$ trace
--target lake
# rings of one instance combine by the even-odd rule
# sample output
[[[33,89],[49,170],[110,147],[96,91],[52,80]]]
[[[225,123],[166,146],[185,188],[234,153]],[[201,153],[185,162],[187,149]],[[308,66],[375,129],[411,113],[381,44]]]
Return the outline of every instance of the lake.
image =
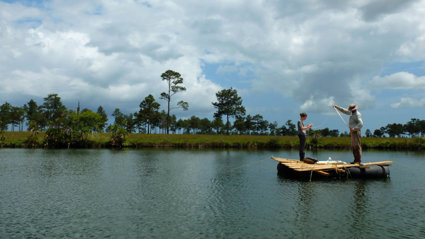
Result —
[[[0,238],[425,238],[425,152],[413,152],[365,151],[362,156],[364,162],[391,160],[395,163],[390,167],[391,179],[367,180],[323,180],[303,181],[284,178],[277,175],[276,163],[270,156],[298,158],[298,151],[178,150],[134,150],[116,151],[103,149],[91,150],[0,149]],[[351,151],[320,151],[316,153],[308,152],[306,155],[325,160],[331,157],[336,160],[350,161],[352,157]]]

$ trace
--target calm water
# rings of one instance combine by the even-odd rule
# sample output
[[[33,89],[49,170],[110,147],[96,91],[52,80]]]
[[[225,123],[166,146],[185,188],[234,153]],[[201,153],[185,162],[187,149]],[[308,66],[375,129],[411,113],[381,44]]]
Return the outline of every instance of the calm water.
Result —
[[[364,152],[364,161],[394,160],[395,164],[391,168],[391,178],[387,180],[299,181],[277,177],[276,163],[270,159],[270,155],[297,158],[297,151],[198,151],[176,150],[138,150],[120,151],[98,150],[50,150],[0,149],[0,238],[425,238],[425,154],[406,152]],[[333,158],[349,161],[352,153],[324,151],[313,155],[321,159]]]

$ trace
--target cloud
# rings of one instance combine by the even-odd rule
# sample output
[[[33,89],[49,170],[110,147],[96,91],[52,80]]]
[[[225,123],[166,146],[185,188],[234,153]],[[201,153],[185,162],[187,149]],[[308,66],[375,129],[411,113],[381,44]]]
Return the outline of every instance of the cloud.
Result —
[[[417,60],[423,60],[423,56],[425,55],[425,34],[414,37],[413,39],[410,39],[404,43],[400,46],[396,53],[402,58],[408,60],[412,61]],[[422,23],[422,24],[421,28],[425,28],[425,23]]]
[[[137,109],[140,101],[152,93],[159,102],[159,95],[166,87],[159,76],[169,68],[182,74],[187,91],[176,95],[176,100],[189,101],[191,111],[179,114],[212,115],[215,93],[222,88],[218,79],[211,78],[202,71],[204,63],[217,65],[217,73],[236,72],[250,81],[246,88],[240,90],[247,97],[255,97],[256,93],[277,92],[306,111],[327,112],[330,100],[343,106],[355,102],[365,108],[373,107],[376,100],[373,91],[383,84],[393,88],[400,87],[405,90],[423,86],[423,77],[415,76],[408,72],[401,72],[388,76],[371,78],[381,72],[384,65],[400,61],[425,61],[425,44],[424,1],[372,1],[368,0],[330,1],[303,0],[298,1],[197,1],[193,0],[175,1],[133,1],[46,1],[34,6],[0,2],[0,53],[0,92],[3,100],[20,102],[31,97],[41,98],[50,93],[58,93],[64,100],[73,101],[79,100],[88,107],[94,108],[101,104],[106,108],[124,107],[123,111],[131,112]]]
[[[332,106],[335,105],[334,97],[330,97],[325,99],[321,98],[322,99],[314,99],[316,98],[312,96],[307,100],[305,101],[303,105],[302,104],[300,108],[302,111],[317,112],[319,108],[320,109],[326,108],[331,109]]]
[[[425,76],[417,76],[411,73],[407,72],[399,72],[383,77],[377,76],[373,78],[369,85],[375,89],[395,89],[399,90],[420,89],[425,89]]]
[[[367,21],[372,21],[377,19],[380,17],[397,12],[401,9],[408,7],[411,3],[415,2],[415,0],[375,0],[369,2],[360,8],[363,18]]]
[[[393,94],[397,97],[395,92],[403,92],[403,94],[409,94],[409,97],[401,97],[400,101],[396,103],[391,104],[391,107],[396,109],[401,108],[421,107],[425,106],[425,98],[421,99],[416,98],[412,97],[419,91],[422,92],[425,88],[425,76],[417,76],[411,73],[405,72],[398,72],[393,74],[381,77],[377,76],[373,78],[373,79],[369,84],[370,87],[376,90],[382,91],[385,90],[392,90]],[[421,95],[421,93],[418,94]]]
[[[271,34],[274,38],[272,42],[278,42],[274,51],[273,61],[268,61],[259,72],[263,75],[261,83],[255,82],[255,88],[261,87],[276,90],[287,96],[295,99],[304,107],[310,103],[310,95],[319,101],[334,97],[335,101],[344,104],[361,101],[367,106],[374,106],[374,99],[372,92],[365,87],[370,79],[370,75],[382,68],[383,64],[393,59],[392,52],[395,52],[404,41],[402,36],[406,33],[399,27],[390,32],[389,28],[397,21],[397,26],[404,25],[409,26],[407,15],[403,14],[395,19],[391,15],[372,24],[363,20],[358,14],[359,8],[358,3],[347,1],[346,4],[333,8],[319,4],[304,8],[299,14],[308,15],[302,21],[296,14],[293,18],[278,14],[281,18],[278,30]],[[419,22],[418,14],[412,14],[412,18]],[[398,7],[392,13],[406,8]],[[324,112],[327,108],[315,108]],[[357,93],[361,92],[361,99]]]
[[[402,98],[401,98],[400,102],[392,104],[391,105],[392,108],[406,108],[417,107],[425,107],[425,98],[420,99],[416,99],[408,97],[404,97]]]
[[[96,108],[100,104],[107,108],[123,107],[125,112],[136,110],[141,100],[149,94],[153,94],[159,102],[159,94],[167,88],[165,84],[159,76],[169,68],[181,73],[184,77],[184,85],[188,88],[187,92],[174,96],[189,102],[192,109],[202,112],[211,107],[211,92],[217,91],[221,88],[209,80],[202,74],[200,60],[195,48],[189,45],[181,44],[183,41],[171,29],[175,22],[165,18],[155,17],[155,12],[150,12],[143,20],[146,24],[138,29],[139,25],[134,17],[147,9],[147,5],[115,5],[109,2],[100,7],[93,2],[77,1],[65,6],[58,2],[49,3],[52,11],[42,14],[43,10],[17,5],[0,3],[5,7],[1,16],[1,38],[4,43],[0,48],[2,53],[0,71],[2,76],[0,80],[2,99],[22,103],[22,99],[41,98],[50,93],[58,93],[64,101],[80,101],[84,107]],[[22,19],[35,15],[44,17],[41,25],[30,29],[18,22]],[[13,18],[6,15],[10,11],[19,12],[22,16]],[[166,26],[162,29],[149,23],[155,21]],[[63,12],[65,8],[71,8],[75,10]],[[108,19],[115,19],[119,20],[113,23]],[[29,9],[22,15],[22,9]],[[127,26],[122,27],[125,22]]]

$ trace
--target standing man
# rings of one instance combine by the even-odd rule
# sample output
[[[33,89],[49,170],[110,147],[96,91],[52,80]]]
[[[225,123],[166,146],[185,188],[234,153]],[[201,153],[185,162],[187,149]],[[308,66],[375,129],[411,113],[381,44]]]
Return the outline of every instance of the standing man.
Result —
[[[303,123],[305,119],[306,121],[307,115],[306,113],[300,113],[300,118],[297,124],[298,128],[298,135],[300,143],[299,152],[300,160],[303,161],[305,156],[304,147],[305,147],[306,137],[306,130],[312,127],[312,124],[310,124],[306,126],[305,127]]]
[[[345,109],[334,104],[334,108],[345,114],[350,115],[348,128],[349,127],[350,128],[351,138],[351,144],[354,157],[354,163],[360,164],[361,163],[362,151],[360,139],[361,131],[361,129],[363,125],[361,114],[358,110],[358,106],[354,104],[348,105],[348,109]]]

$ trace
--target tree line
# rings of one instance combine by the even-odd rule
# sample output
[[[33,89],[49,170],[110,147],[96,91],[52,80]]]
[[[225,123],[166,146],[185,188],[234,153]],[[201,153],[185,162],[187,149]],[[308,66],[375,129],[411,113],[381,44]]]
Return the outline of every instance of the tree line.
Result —
[[[291,120],[287,120],[285,124],[279,126],[276,121],[270,122],[265,120],[261,114],[247,115],[242,99],[238,94],[236,89],[223,89],[216,93],[217,102],[211,102],[216,110],[212,120],[195,116],[179,119],[170,111],[179,108],[187,111],[190,105],[184,101],[180,101],[173,105],[173,96],[178,93],[187,90],[183,85],[183,79],[178,72],[168,70],[161,75],[162,80],[167,82],[166,91],[162,92],[159,98],[166,101],[166,108],[160,111],[161,105],[151,93],[141,101],[137,112],[125,114],[118,107],[112,112],[113,123],[108,124],[108,116],[101,105],[94,111],[85,108],[81,110],[79,102],[76,110],[68,109],[62,102],[58,94],[50,94],[44,98],[44,102],[40,106],[32,99],[22,107],[14,106],[7,102],[0,106],[0,132],[8,130],[15,131],[16,127],[20,131],[27,130],[33,132],[34,138],[38,132],[46,132],[46,144],[62,147],[66,146],[84,144],[89,133],[98,132],[112,132],[111,144],[119,145],[128,133],[160,133],[167,134],[171,133],[178,134],[227,134],[289,136],[297,136],[296,126]],[[385,137],[422,136],[425,132],[425,120],[412,119],[405,124],[389,124],[376,130],[372,133],[368,128],[365,132],[366,137]],[[310,130],[308,134],[325,137],[330,136],[335,137],[348,135],[347,131],[340,133],[337,129],[324,128],[316,130]]]
[[[387,125],[378,129],[374,130],[373,134],[370,130],[366,130],[366,136],[369,137],[387,137],[385,136],[392,137],[417,137],[424,136],[425,134],[425,120],[421,120],[416,118],[412,118],[411,120],[404,124],[396,123],[387,124]]]

